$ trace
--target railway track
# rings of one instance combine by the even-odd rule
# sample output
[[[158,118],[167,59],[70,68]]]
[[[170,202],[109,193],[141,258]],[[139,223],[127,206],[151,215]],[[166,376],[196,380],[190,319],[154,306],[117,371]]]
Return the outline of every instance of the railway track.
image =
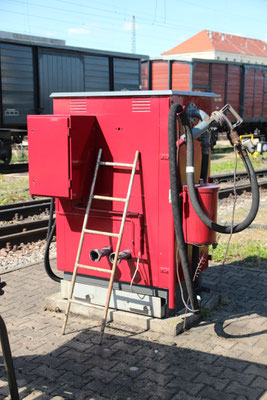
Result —
[[[16,224],[11,224],[0,227],[0,247],[6,247],[7,242],[11,244],[19,243],[23,243],[26,241],[34,241],[45,238],[47,233],[49,217],[43,218],[45,219],[34,221],[20,222]]]
[[[10,221],[15,218],[19,219],[20,217],[25,218],[29,216],[37,215],[50,209],[50,199],[38,199],[40,200],[35,200],[23,202],[9,204],[0,206],[0,221]]]
[[[236,187],[237,194],[240,194],[244,192],[250,192],[251,188],[246,171],[236,173],[236,179],[239,183]],[[211,179],[213,183],[220,184],[226,184],[234,181],[234,173],[228,173],[224,174],[211,175]],[[266,181],[267,173],[267,169],[260,169],[255,171],[258,181],[259,187],[263,188],[267,188],[267,179]],[[229,196],[234,193],[234,186],[227,186],[225,187],[221,187],[219,193],[219,199],[227,198]],[[239,184],[243,179],[244,183]]]
[[[221,188],[219,192],[219,199],[227,198],[228,197],[232,194],[234,194],[234,188],[232,187],[224,187],[226,188]],[[239,184],[236,188],[237,195],[238,194],[240,194],[244,192],[249,192],[251,191],[251,187],[250,184],[247,183],[242,185]],[[263,180],[258,182],[259,187],[263,189],[266,188],[267,188],[267,180]]]
[[[227,173],[225,174],[220,174],[212,175],[211,178],[213,182],[217,184],[227,182],[233,182],[234,180],[234,174],[232,173]],[[255,171],[257,178],[266,178],[267,176],[267,169],[257,169],[259,170],[255,170]],[[247,175],[248,176],[246,171],[240,171],[242,172],[237,172],[236,177],[237,180],[247,179]]]
[[[31,240],[34,241],[45,238],[46,236],[48,224],[48,216],[42,219],[34,221],[21,221],[0,226],[0,248],[6,246],[6,243],[15,243],[26,242]],[[0,221],[10,221],[14,219],[26,218],[29,216],[38,215],[44,212],[48,212],[50,208],[50,199],[39,199],[30,201],[4,205],[0,206]],[[215,183],[221,183],[233,181],[235,175],[227,173],[229,174],[212,175],[212,178]],[[267,180],[263,178],[267,177],[267,170],[264,169],[256,171],[257,177],[261,178],[258,183],[261,188],[267,188]],[[232,187],[224,187],[219,190],[219,199],[223,199],[234,193],[234,188]],[[251,189],[250,184],[246,182],[247,183],[241,184],[239,183],[236,189],[238,195],[246,191],[249,192]],[[240,180],[246,178],[246,173],[242,172],[237,174],[237,179]]]
[[[0,205],[0,221],[10,221],[0,227],[0,248],[5,247],[7,243],[14,244],[34,241],[45,238],[47,233],[48,223],[49,218],[47,217],[37,220],[22,220],[31,216],[39,215],[45,212],[48,213],[50,206],[50,199],[38,199],[40,200],[35,200],[5,205]]]
[[[0,173],[3,174],[10,174],[19,173],[28,172],[28,163],[19,163],[15,164],[10,164],[8,165],[0,164]]]

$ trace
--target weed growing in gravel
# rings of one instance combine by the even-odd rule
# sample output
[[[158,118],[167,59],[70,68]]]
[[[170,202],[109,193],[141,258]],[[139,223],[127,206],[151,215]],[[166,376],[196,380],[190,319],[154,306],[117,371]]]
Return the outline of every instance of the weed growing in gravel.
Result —
[[[201,314],[202,318],[207,319],[212,317],[213,315],[212,311],[208,308],[206,307],[202,307],[201,312]]]

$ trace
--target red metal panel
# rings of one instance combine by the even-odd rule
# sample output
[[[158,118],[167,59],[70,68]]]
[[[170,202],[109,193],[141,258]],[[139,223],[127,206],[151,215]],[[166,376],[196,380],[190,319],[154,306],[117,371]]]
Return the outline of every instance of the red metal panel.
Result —
[[[246,69],[245,72],[245,81],[244,100],[244,117],[247,119],[253,118],[253,104],[254,84],[254,75],[255,73],[253,69]]]
[[[29,161],[29,176],[30,194],[35,195],[68,198],[80,198],[88,197],[89,187],[89,183],[92,175],[91,170],[95,152],[94,139],[95,128],[93,126],[96,117],[88,116],[49,116],[28,116],[28,123]]]
[[[168,137],[167,132],[170,103],[187,104],[192,101],[201,109],[211,112],[211,99],[192,96],[155,96],[147,97],[130,95],[126,97],[86,97],[87,114],[96,116],[94,147],[103,149],[103,160],[132,163],[136,149],[141,154],[134,182],[125,231],[123,237],[121,250],[131,249],[133,259],[122,261],[115,279],[127,282],[131,281],[139,259],[139,269],[134,282],[139,284],[169,289],[170,303],[173,308],[176,279],[174,230],[169,192]],[[84,212],[85,198],[81,207],[81,202],[62,199],[56,206],[57,218],[58,268],[65,271],[73,270]],[[88,228],[107,231],[118,232],[123,205],[116,202],[104,202],[99,200],[92,203],[93,213],[89,220]],[[125,197],[130,175],[129,170],[123,168],[101,167],[96,184],[95,194],[109,195]],[[115,240],[96,235],[86,235],[81,261],[88,265],[90,249],[115,245]],[[55,98],[54,109],[57,114],[70,112],[71,98]],[[185,147],[180,150],[179,160],[181,183],[185,178]],[[197,181],[200,173],[200,143],[196,141],[195,148],[196,161],[195,168]],[[106,258],[93,265],[110,268],[110,262]],[[80,270],[86,275],[106,277],[103,273]]]
[[[202,85],[209,86],[209,63],[205,63],[199,62],[201,63],[197,63],[193,68],[193,87],[200,85],[201,86]]]
[[[152,90],[167,90],[168,88],[168,62],[166,61],[153,61],[151,66],[152,78]]]
[[[71,204],[66,200],[61,199],[56,208],[57,234],[59,238],[57,246],[57,263],[58,269],[71,272],[75,262],[83,221],[84,215],[84,209],[78,208],[73,209]],[[119,264],[115,279],[127,282],[130,282],[135,271],[137,259],[140,252],[142,243],[141,238],[141,220],[138,214],[129,214],[126,220],[124,232],[121,247],[122,251],[126,249],[131,250],[132,258],[128,260],[124,260]],[[100,266],[110,271],[112,265],[109,261],[108,257],[103,257],[100,262],[94,263],[90,260],[89,256],[91,249],[102,248],[110,245],[115,252],[116,244],[116,239],[98,235],[85,234],[84,242],[80,260],[81,264]],[[107,210],[93,210],[89,217],[87,228],[101,230],[107,232],[119,232],[122,214],[115,212],[110,212]],[[139,272],[136,276],[134,282],[145,285],[151,285],[155,284],[155,279],[152,279],[147,261],[146,263],[144,256],[140,258],[140,264]],[[105,278],[109,276],[103,272],[90,271],[90,275]],[[79,269],[79,273],[88,274],[88,270]]]
[[[103,159],[108,161],[127,162],[132,162],[136,150],[141,151],[141,166],[138,167],[134,182],[129,208],[129,212],[138,213],[146,218],[146,222],[142,229],[143,240],[140,265],[139,269],[142,277],[141,284],[158,285],[158,239],[158,178],[158,173],[159,135],[159,98],[139,98],[87,98],[87,108],[97,119],[97,126],[96,139],[94,144],[96,149],[101,147],[103,151]],[[118,197],[125,197],[130,177],[130,170],[108,167],[100,167],[95,193]],[[61,232],[67,232],[68,239],[71,239],[71,232],[79,237],[82,218],[74,215],[80,214],[75,206],[70,212],[77,221],[72,221],[72,215],[65,219],[64,223],[58,226],[58,236],[62,236]],[[136,238],[133,242],[133,236],[126,229],[123,239],[121,249],[130,248],[133,252],[133,261],[136,267],[137,258],[141,245],[136,243]],[[123,211],[123,204],[118,203],[95,201],[92,205],[94,209]],[[85,246],[88,255],[88,251],[103,245],[103,238],[96,235],[92,237],[88,236]],[[74,237],[73,246],[68,246],[69,240],[63,244],[60,238],[61,245],[65,247],[59,254],[67,254],[66,259],[74,261],[76,250]],[[101,225],[97,220],[91,220],[91,229],[105,229],[115,231],[119,229],[118,222],[105,227],[103,220]],[[129,270],[123,269],[128,263],[122,260],[121,267],[123,271],[122,279],[129,281]],[[135,227],[135,235],[140,235],[140,228]],[[68,261],[67,268],[73,269],[73,263]],[[64,270],[64,262],[58,259],[59,264]],[[69,104],[69,98],[58,102]],[[60,107],[55,106],[56,112],[59,112]],[[151,270],[151,265],[155,265],[155,270]],[[68,228],[73,222],[72,229]],[[103,276],[97,272],[96,276]]]
[[[141,80],[142,90],[148,90],[148,62],[146,61],[141,63]]]
[[[190,91],[190,65],[183,63],[177,62],[173,62],[172,65],[172,88],[173,90],[177,90]]]
[[[225,104],[225,91],[226,71],[226,65],[213,63],[212,66],[212,74],[211,91],[217,94],[218,96],[215,100],[214,98],[215,105],[215,109],[218,110],[222,108]]]
[[[256,70],[255,73],[255,83],[254,102],[254,118],[260,118],[262,115],[263,98],[264,82],[264,75],[262,70]]]
[[[237,65],[228,65],[228,74],[227,95],[227,103],[231,104],[232,107],[239,113],[240,101],[241,79],[241,67]]]
[[[29,156],[29,184],[30,194],[35,195],[58,197],[69,197],[70,191],[69,156],[69,118],[66,116],[28,116],[28,134]]]

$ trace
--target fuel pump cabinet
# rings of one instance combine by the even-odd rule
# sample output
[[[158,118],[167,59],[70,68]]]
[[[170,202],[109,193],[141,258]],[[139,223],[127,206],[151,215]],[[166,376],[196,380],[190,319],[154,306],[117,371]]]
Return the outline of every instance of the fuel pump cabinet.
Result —
[[[54,115],[28,116],[29,166],[30,194],[55,197],[57,250],[57,269],[64,271],[64,278],[61,283],[62,295],[66,296],[75,262],[85,210],[92,181],[98,150],[103,149],[102,159],[108,162],[129,163],[133,160],[136,150],[140,152],[131,195],[120,251],[128,256],[121,258],[116,270],[115,281],[110,307],[131,311],[162,318],[182,307],[181,298],[177,281],[176,248],[170,193],[168,142],[168,117],[170,106],[175,103],[185,106],[191,103],[211,114],[213,94],[208,93],[165,91],[141,91],[137,92],[65,93],[53,94]],[[119,202],[112,200],[104,202],[98,199],[93,199],[87,229],[108,232],[118,232],[124,205]],[[104,305],[108,281],[106,273],[79,269],[77,282],[74,293],[74,297],[87,303]],[[102,168],[100,166],[95,188],[96,195],[123,198],[126,194],[130,171],[123,166]],[[95,265],[109,270],[112,265],[108,254],[115,249],[115,240],[112,236],[108,238],[96,234],[85,237],[80,260],[83,265],[92,265],[92,251],[102,250],[103,256],[95,258]],[[192,244],[204,246],[216,239],[207,233],[207,228],[197,233],[197,241],[190,242],[190,225],[195,230],[196,215],[190,221],[185,215],[189,258],[192,264]],[[183,187],[186,183],[185,146],[181,146],[179,153],[178,173],[181,196],[187,196]],[[199,184],[201,164],[201,147],[199,142],[195,140],[195,181]],[[205,203],[216,212],[217,194]],[[204,268],[208,267],[206,258]],[[180,277],[183,282],[183,276],[180,271]]]

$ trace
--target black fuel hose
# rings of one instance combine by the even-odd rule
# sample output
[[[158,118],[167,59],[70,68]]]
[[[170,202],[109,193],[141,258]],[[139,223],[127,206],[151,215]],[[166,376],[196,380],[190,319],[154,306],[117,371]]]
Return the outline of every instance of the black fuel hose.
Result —
[[[50,212],[48,228],[47,239],[45,250],[44,259],[44,264],[45,270],[48,276],[53,280],[57,282],[61,282],[62,278],[58,277],[52,270],[50,263],[49,253],[50,251],[50,246],[55,232],[56,226],[56,222],[55,220],[53,224],[54,203],[54,199],[52,197],[51,199],[50,208]]]
[[[203,210],[199,202],[194,182],[194,146],[192,132],[187,118],[184,113],[181,118],[185,131],[186,141],[186,152],[187,158],[186,165],[187,171],[186,171],[188,191],[193,208],[200,219],[204,224],[213,230],[220,233],[227,234],[240,232],[249,226],[257,215],[259,204],[259,189],[255,172],[247,153],[243,151],[239,152],[239,154],[245,166],[248,173],[251,186],[252,198],[251,208],[246,218],[240,223],[234,225],[232,230],[230,224],[222,225],[218,224],[210,219]]]
[[[168,125],[169,158],[170,182],[171,190],[172,212],[173,210],[174,225],[177,243],[183,272],[187,291],[190,299],[192,309],[196,312],[199,312],[199,306],[193,286],[192,280],[190,272],[190,264],[188,258],[187,252],[187,248],[185,243],[183,231],[182,222],[181,208],[179,196],[178,180],[177,163],[177,154],[176,143],[177,139],[176,128],[176,115],[182,111],[182,106],[178,104],[173,104],[170,108],[169,114]]]

